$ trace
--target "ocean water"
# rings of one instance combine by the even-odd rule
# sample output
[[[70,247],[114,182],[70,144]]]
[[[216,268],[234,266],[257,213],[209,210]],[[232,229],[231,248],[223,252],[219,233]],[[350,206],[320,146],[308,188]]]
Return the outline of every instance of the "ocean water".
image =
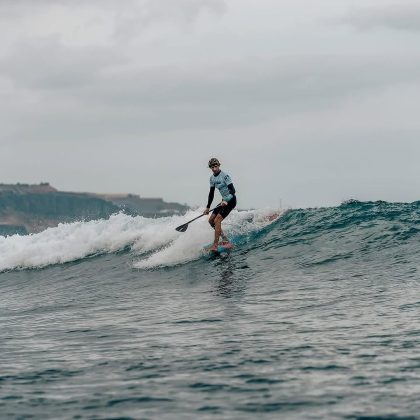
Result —
[[[148,219],[118,214],[107,220],[62,225],[33,236],[0,237],[0,418],[21,419],[218,419],[304,419],[420,419],[420,203],[351,202],[332,208],[286,210],[274,223],[267,219],[270,209],[231,213],[224,226],[237,245],[230,255],[211,259],[202,253],[202,246],[210,242],[212,233],[204,218],[192,224],[184,234],[173,229],[199,213],[161,219]]]

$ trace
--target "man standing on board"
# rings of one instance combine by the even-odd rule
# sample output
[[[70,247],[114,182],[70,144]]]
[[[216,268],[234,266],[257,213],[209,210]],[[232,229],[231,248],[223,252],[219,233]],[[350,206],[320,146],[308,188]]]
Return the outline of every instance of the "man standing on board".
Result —
[[[208,164],[213,173],[210,179],[210,190],[208,198],[208,202],[204,214],[209,214],[210,207],[214,197],[215,188],[218,189],[222,197],[222,201],[218,207],[213,212],[209,219],[209,223],[215,230],[214,242],[212,246],[209,250],[212,251],[217,251],[220,236],[224,241],[228,242],[228,239],[222,230],[221,223],[229,214],[236,205],[236,198],[235,194],[236,192],[231,179],[229,175],[220,170],[220,164],[219,160],[215,158],[211,158]]]

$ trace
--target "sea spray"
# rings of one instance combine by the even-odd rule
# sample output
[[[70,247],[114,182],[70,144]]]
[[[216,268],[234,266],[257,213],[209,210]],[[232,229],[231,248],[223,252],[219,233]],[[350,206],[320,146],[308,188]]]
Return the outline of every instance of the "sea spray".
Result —
[[[211,241],[213,232],[204,218],[192,224],[187,232],[183,233],[176,232],[175,227],[200,213],[196,211],[191,211],[184,215],[161,218],[146,218],[139,216],[134,217],[122,213],[116,214],[107,219],[85,222],[77,222],[59,225],[39,233],[25,236],[15,235],[7,237],[0,236],[0,271],[17,269],[40,268],[50,265],[69,262],[101,254],[117,252],[128,248],[137,259],[134,264],[134,268],[152,268],[160,266],[169,266],[184,263],[199,258],[203,245]],[[270,210],[256,210],[254,211],[234,211],[224,225],[227,232],[232,235],[242,235],[262,229],[268,223],[265,215],[269,214]]]
[[[177,235],[175,239],[147,257],[134,263],[134,267],[142,269],[146,268],[167,267],[186,263],[197,259],[205,254],[203,247],[213,240],[213,232],[205,218],[193,223],[186,232]],[[237,244],[241,244],[245,242],[255,234],[261,231],[274,221],[273,215],[280,216],[281,212],[270,209],[259,209],[261,210],[239,211],[235,210],[231,212],[229,216],[223,223],[223,230],[228,237]]]
[[[130,245],[139,238],[143,227],[149,223],[153,223],[153,219],[148,219],[141,217],[133,217],[120,213],[103,220],[84,222],[77,222],[66,224],[61,224],[56,227],[47,229],[41,233],[25,236],[15,235],[8,237],[0,237],[0,271],[27,268],[39,268],[54,264],[59,264],[85,258],[96,254],[116,252]]]

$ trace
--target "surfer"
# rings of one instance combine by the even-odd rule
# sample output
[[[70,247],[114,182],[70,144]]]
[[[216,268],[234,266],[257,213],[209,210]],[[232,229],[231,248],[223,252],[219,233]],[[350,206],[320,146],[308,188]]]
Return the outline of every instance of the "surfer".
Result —
[[[236,192],[231,179],[229,175],[220,170],[220,164],[219,160],[215,158],[210,158],[208,165],[213,173],[210,179],[210,190],[208,198],[208,202],[204,214],[209,214],[211,204],[214,198],[215,187],[218,189],[222,197],[222,201],[218,207],[214,209],[209,219],[209,223],[215,231],[213,246],[208,250],[213,251],[217,250],[220,237],[226,242],[230,242],[224,233],[221,226],[222,221],[225,219],[236,205]]]

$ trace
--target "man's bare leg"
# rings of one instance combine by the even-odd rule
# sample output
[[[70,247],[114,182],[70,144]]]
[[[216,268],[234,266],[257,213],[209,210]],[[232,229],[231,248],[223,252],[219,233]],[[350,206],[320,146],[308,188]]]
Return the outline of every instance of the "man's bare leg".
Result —
[[[217,247],[221,234],[222,236],[222,231],[221,224],[223,220],[223,218],[221,215],[217,215],[215,219],[214,218],[215,232],[213,247]]]
[[[215,221],[216,215],[212,215],[209,219],[209,223],[214,230],[215,228]],[[228,242],[229,240],[228,238],[223,231],[222,227],[220,227],[220,235],[223,241]],[[223,219],[222,220],[223,222]]]

